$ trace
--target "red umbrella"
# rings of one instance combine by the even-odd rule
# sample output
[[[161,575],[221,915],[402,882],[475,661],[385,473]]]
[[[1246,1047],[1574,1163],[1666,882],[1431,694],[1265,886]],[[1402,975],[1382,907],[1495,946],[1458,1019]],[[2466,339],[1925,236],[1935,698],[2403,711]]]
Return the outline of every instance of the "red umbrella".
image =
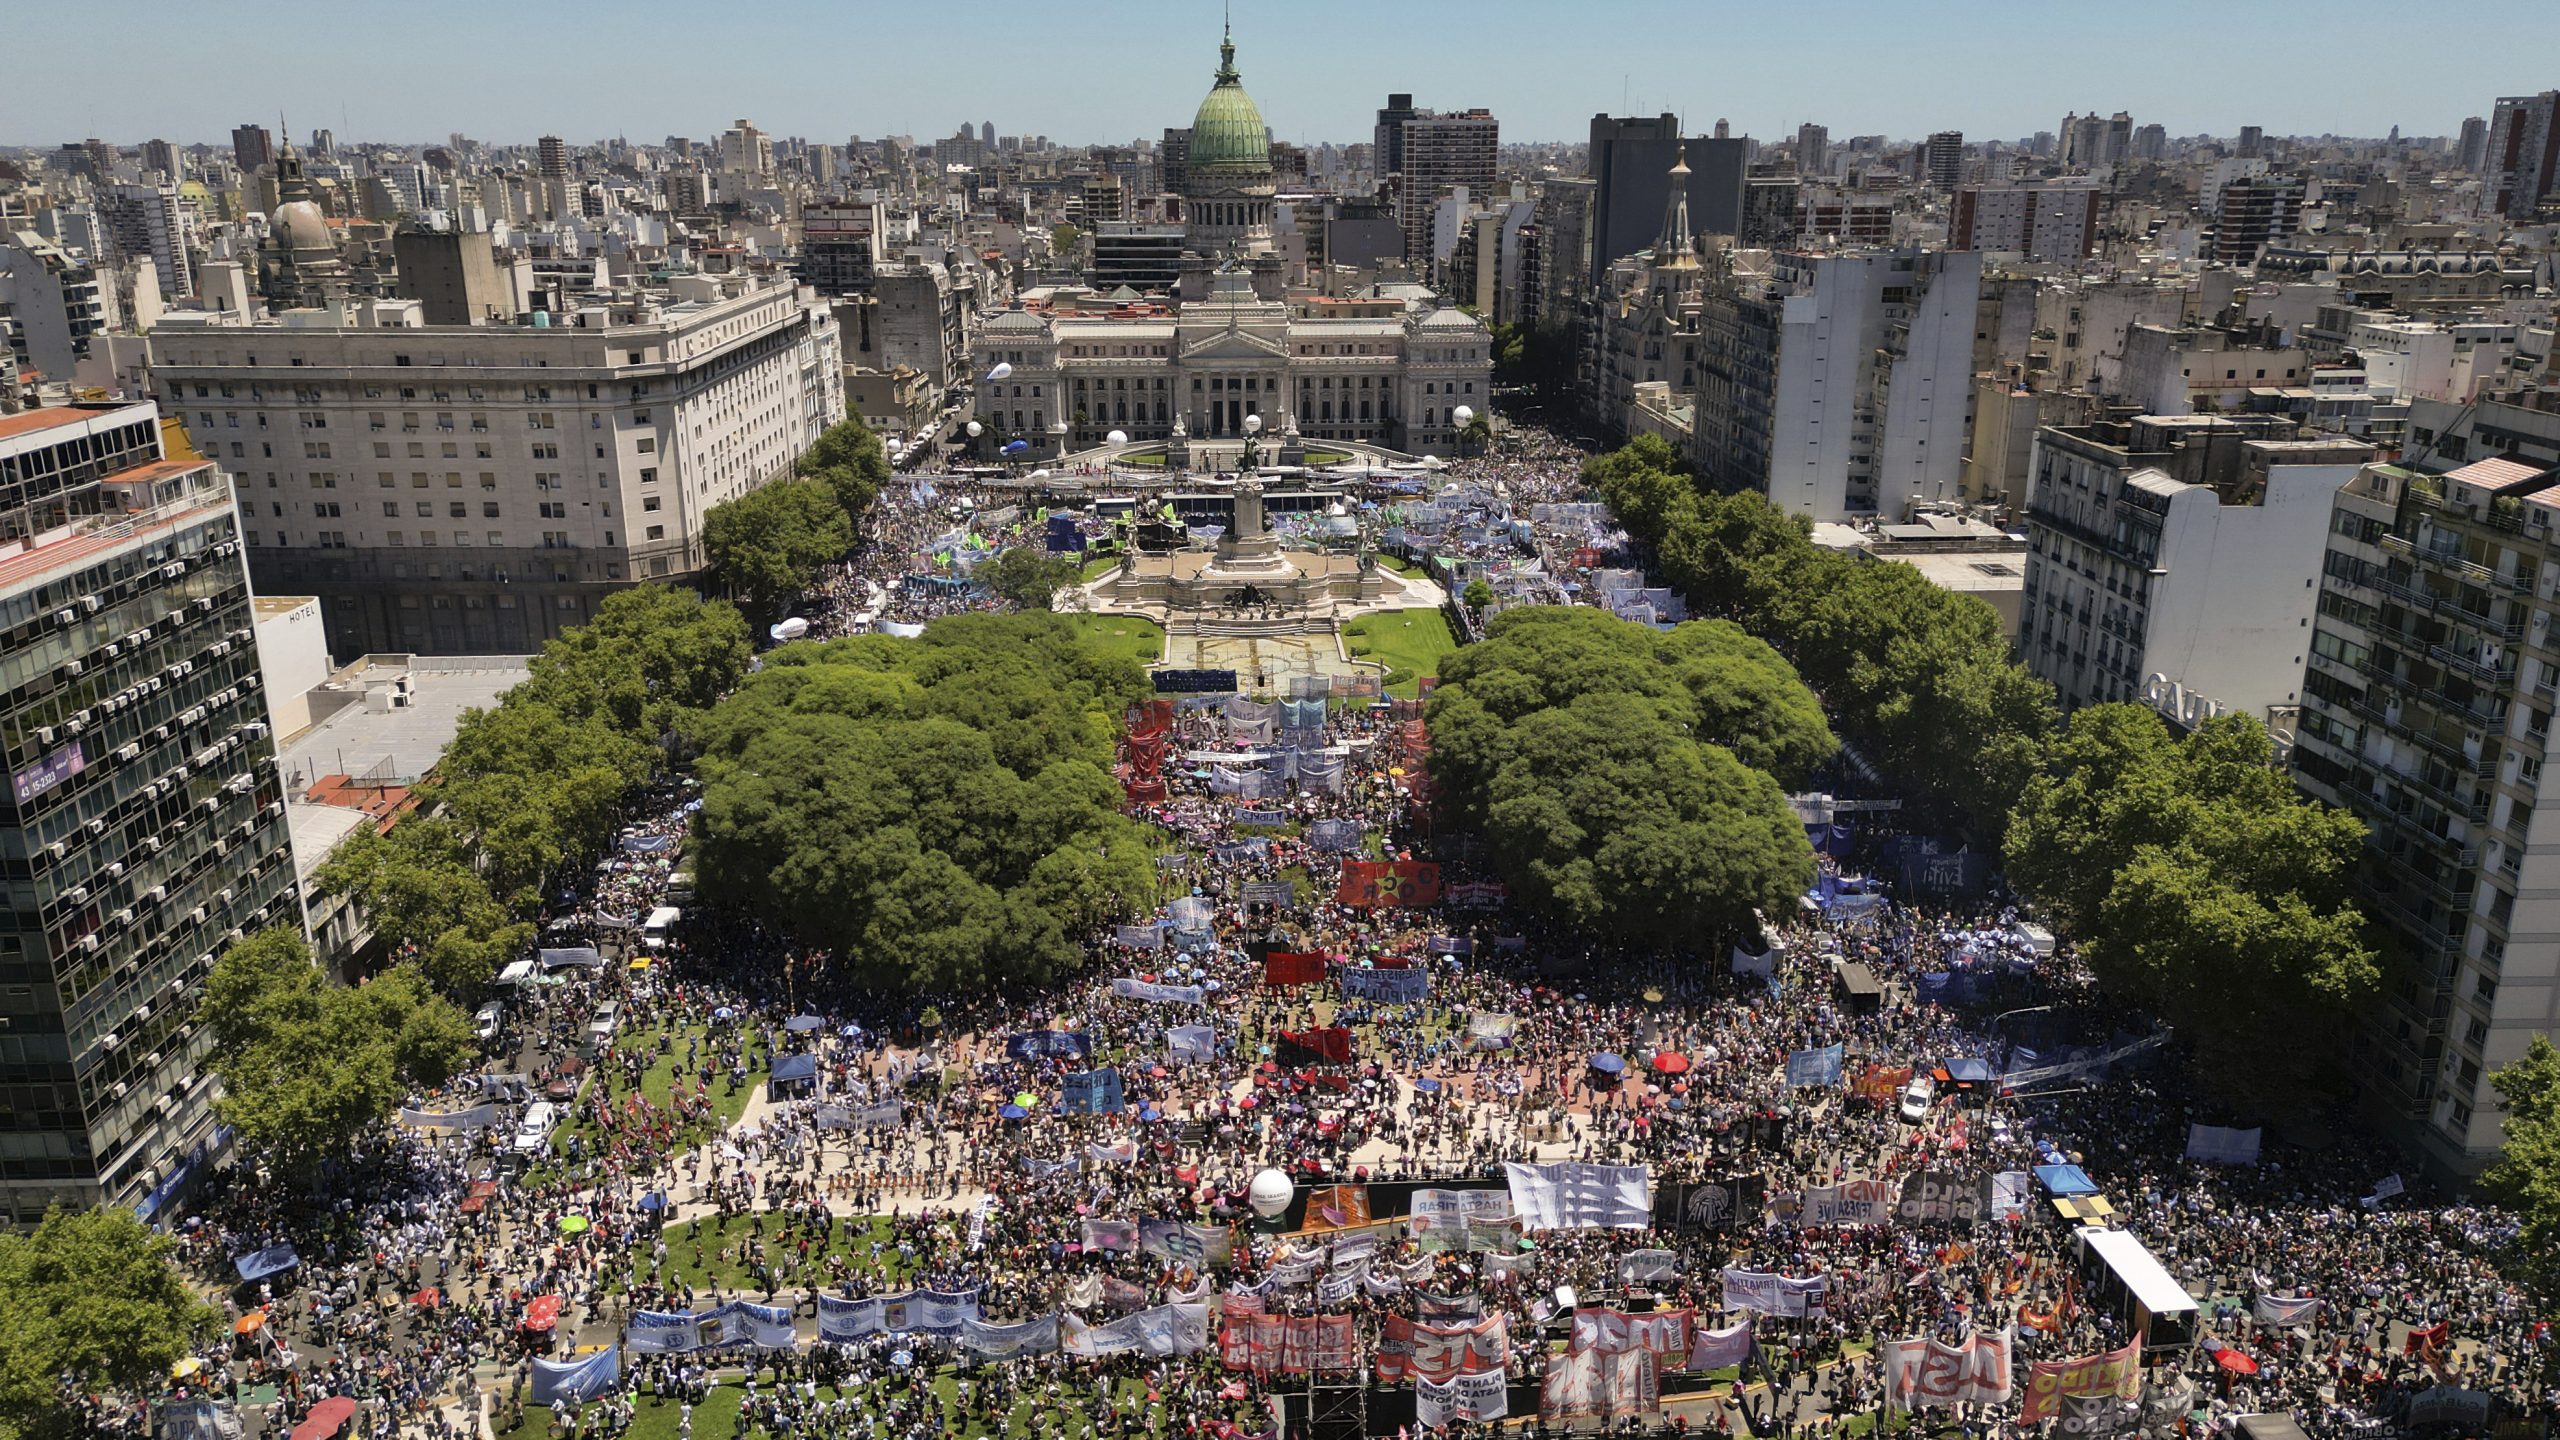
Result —
[[[563,1306],[562,1297],[555,1295],[545,1295],[534,1298],[528,1305],[522,1328],[536,1331],[549,1330],[556,1325]]]
[[[1677,1052],[1661,1051],[1653,1056],[1651,1063],[1653,1069],[1661,1074],[1676,1075],[1687,1073],[1693,1067],[1689,1058]]]
[[[409,1303],[424,1308],[436,1308],[441,1302],[440,1290],[433,1286],[414,1293],[408,1297]]]
[[[2219,1351],[2216,1356],[2217,1363],[2224,1369],[2236,1375],[2244,1376],[2258,1374],[2259,1363],[2236,1349],[2226,1348]]]

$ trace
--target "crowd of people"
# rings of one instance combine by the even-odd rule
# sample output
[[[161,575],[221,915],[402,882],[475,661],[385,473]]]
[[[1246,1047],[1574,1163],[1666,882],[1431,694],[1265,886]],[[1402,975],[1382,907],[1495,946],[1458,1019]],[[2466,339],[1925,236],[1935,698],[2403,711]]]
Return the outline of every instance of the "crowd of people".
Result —
[[[2031,1363],[2106,1353],[2141,1337],[2042,1198],[1963,1217],[1817,1223],[1808,1191],[1943,1170],[1984,1178],[2076,1163],[2198,1302],[2205,1343],[2147,1353],[2145,1428],[2217,1433],[2246,1413],[2286,1411],[2316,1437],[2466,1433],[2552,1414],[2547,1332],[2494,1259],[2511,1232],[2495,1212],[2373,1190],[2401,1162],[2342,1133],[2233,1166],[2183,1158],[2200,1101],[2166,1050],[2122,1062],[2057,1095],[1938,1094],[1907,1117],[1900,1091],[1790,1082],[1791,1058],[1839,1046],[1846,1077],[2000,1054],[1994,1015],[2029,1008],[2040,1046],[2107,1042],[2132,1024],[1992,894],[1829,903],[1877,852],[1883,829],[1827,845],[1825,890],[1730,953],[1637,957],[1511,911],[1466,837],[1433,837],[1422,821],[1410,702],[1335,702],[1298,751],[1342,758],[1324,783],[1268,779],[1266,732],[1213,704],[1178,707],[1164,736],[1163,788],[1130,805],[1164,835],[1159,912],[1094,937],[1086,976],[1046,992],[917,997],[862,990],[753,917],[698,904],[660,949],[630,927],[667,894],[694,799],[682,781],[642,796],[624,847],[560,905],[545,943],[593,942],[605,962],[522,992],[507,1077],[420,1106],[498,1096],[494,1123],[399,1128],[331,1169],[314,1193],[243,1182],[198,1195],[175,1228],[199,1274],[227,1279],[236,1257],[290,1242],[300,1263],[267,1281],[223,1286],[232,1321],[188,1384],[237,1400],[277,1434],[343,1394],[367,1434],[617,1435],[648,1421],[682,1440],[1032,1432],[1070,1437],[1267,1435],[1275,1395],[1307,1387],[1227,1343],[1239,1316],[1349,1317],[1354,1371],[1373,1379],[1416,1324],[1483,1326],[1505,1342],[1471,1363],[1533,1386],[1585,1307],[1693,1311],[1696,1330],[1727,1326],[1726,1269],[1825,1281],[1808,1314],[1758,1314],[1740,1374],[1693,1375],[1664,1355],[1664,1402],[1617,1424],[1831,1436],[1886,1400],[1879,1341],[2014,1333],[2019,1397]],[[963,481],[913,478],[882,497],[861,552],[809,597],[813,635],[995,603],[971,585],[917,584],[958,515],[1009,501]],[[1502,1214],[1463,1244],[1396,1219],[1414,1186],[1501,1191],[1507,1162],[1642,1166],[1655,1198],[1750,1177],[1707,1219],[1657,1205],[1639,1226],[1540,1230]],[[981,1364],[948,1333],[824,1334],[842,1301],[967,1294],[988,1326],[1059,1321],[1058,1342]],[[1569,443],[1535,430],[1443,477],[1515,515],[1586,502]],[[632,1344],[634,1316],[706,1313],[731,1302],[787,1307],[796,1344],[645,1353]],[[1348,864],[1435,864],[1432,904],[1365,906]],[[536,1361],[568,1362],[618,1346],[612,1381],[581,1400],[538,1406]],[[1521,544],[1550,577],[1585,570],[1602,535],[1549,524]],[[1971,1434],[2025,1435],[2015,1399],[1957,1406]],[[562,1093],[559,1129],[521,1146],[516,1105]],[[1119,1347],[1114,1321],[1173,1315],[1175,1341]],[[2436,1388],[2487,1396],[2477,1423],[2422,1406]],[[1875,1004],[1857,1004],[1834,983],[1845,960],[1878,977]],[[1278,1220],[1255,1181],[1275,1169],[1296,1187]],[[589,1017],[609,1001],[618,1028],[599,1046]]]

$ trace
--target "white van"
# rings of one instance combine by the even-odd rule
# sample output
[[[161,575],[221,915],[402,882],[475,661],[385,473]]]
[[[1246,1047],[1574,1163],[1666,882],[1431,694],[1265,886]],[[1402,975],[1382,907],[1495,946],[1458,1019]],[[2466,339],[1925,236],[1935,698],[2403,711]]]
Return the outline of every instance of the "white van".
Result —
[[[673,906],[659,906],[652,910],[641,925],[641,936],[644,944],[653,949],[663,948],[673,928],[682,918],[682,910]]]
[[[512,1139],[512,1148],[518,1152],[529,1153],[540,1151],[547,1145],[550,1133],[557,1121],[558,1110],[551,1102],[538,1100],[529,1105]]]
[[[608,1000],[599,1003],[592,1015],[587,1034],[587,1048],[590,1056],[600,1056],[610,1047],[619,1025],[619,1002]]]

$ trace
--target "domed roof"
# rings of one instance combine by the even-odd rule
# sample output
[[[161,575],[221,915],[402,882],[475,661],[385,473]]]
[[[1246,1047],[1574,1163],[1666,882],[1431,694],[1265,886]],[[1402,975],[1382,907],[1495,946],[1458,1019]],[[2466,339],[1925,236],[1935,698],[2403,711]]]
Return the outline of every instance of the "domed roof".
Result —
[[[1243,88],[1233,62],[1234,48],[1231,37],[1224,39],[1220,48],[1222,61],[1212,90],[1198,108],[1191,128],[1185,164],[1194,176],[1207,172],[1230,178],[1244,174],[1267,176],[1271,167],[1268,139],[1259,108]]]
[[[335,246],[320,208],[309,200],[292,200],[279,205],[271,217],[271,225],[283,246],[290,250],[334,251]]]

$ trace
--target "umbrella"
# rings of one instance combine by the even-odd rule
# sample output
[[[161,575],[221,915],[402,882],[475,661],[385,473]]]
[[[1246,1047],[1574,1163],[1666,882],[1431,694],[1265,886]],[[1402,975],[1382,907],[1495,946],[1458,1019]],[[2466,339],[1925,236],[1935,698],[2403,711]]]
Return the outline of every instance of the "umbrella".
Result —
[[[1249,1110],[1256,1108],[1259,1103],[1259,1096],[1247,1095],[1238,1102],[1239,1108]]]
[[[863,1032],[859,1025],[849,1024],[839,1030],[839,1037],[847,1039],[858,1038]]]
[[[1692,1067],[1692,1062],[1684,1055],[1669,1050],[1655,1053],[1651,1062],[1652,1068],[1659,1073],[1670,1075],[1678,1075],[1688,1072]]]
[[[584,1233],[591,1229],[591,1222],[587,1217],[579,1215],[569,1215],[561,1218],[558,1223],[559,1232],[566,1235],[574,1235]]]
[[[2236,1349],[2225,1348],[2216,1353],[2217,1365],[2233,1374],[2244,1376],[2258,1374],[2259,1364],[2251,1358]]]
[[[822,1018],[815,1015],[800,1015],[789,1018],[785,1026],[786,1030],[793,1033],[803,1033],[820,1029],[825,1023]]]
[[[181,1359],[172,1366],[171,1371],[173,1378],[188,1378],[205,1369],[204,1361],[199,1357],[189,1356]]]
[[[732,1007],[723,1006],[714,1010],[711,1017],[715,1020],[727,1020],[733,1018],[735,1012]]]
[[[433,1287],[429,1287],[413,1293],[407,1297],[410,1304],[425,1308],[436,1308],[441,1302],[440,1289]]]
[[[1428,1077],[1419,1079],[1414,1082],[1414,1089],[1419,1093],[1431,1094],[1440,1092],[1443,1087],[1440,1081]]]
[[[1591,1069],[1604,1074],[1617,1074],[1623,1072],[1625,1065],[1623,1058],[1613,1052],[1601,1052],[1591,1056],[1589,1063]]]
[[[891,1354],[890,1359],[893,1366],[903,1369],[911,1367],[914,1362],[913,1353],[907,1350],[898,1350]]]
[[[666,1198],[663,1192],[652,1191],[642,1197],[637,1206],[642,1212],[656,1212],[664,1209],[666,1205]]]
[[[254,1310],[243,1315],[235,1322],[234,1331],[237,1335],[253,1334],[266,1323],[267,1316],[263,1310]]]
[[[1007,1104],[999,1110],[1000,1117],[1009,1121],[1019,1121],[1027,1118],[1029,1111],[1023,1106],[1016,1104]]]
[[[1038,1098],[1033,1092],[1023,1091],[1015,1094],[1012,1103],[1017,1106],[1029,1108],[1038,1104]]]

